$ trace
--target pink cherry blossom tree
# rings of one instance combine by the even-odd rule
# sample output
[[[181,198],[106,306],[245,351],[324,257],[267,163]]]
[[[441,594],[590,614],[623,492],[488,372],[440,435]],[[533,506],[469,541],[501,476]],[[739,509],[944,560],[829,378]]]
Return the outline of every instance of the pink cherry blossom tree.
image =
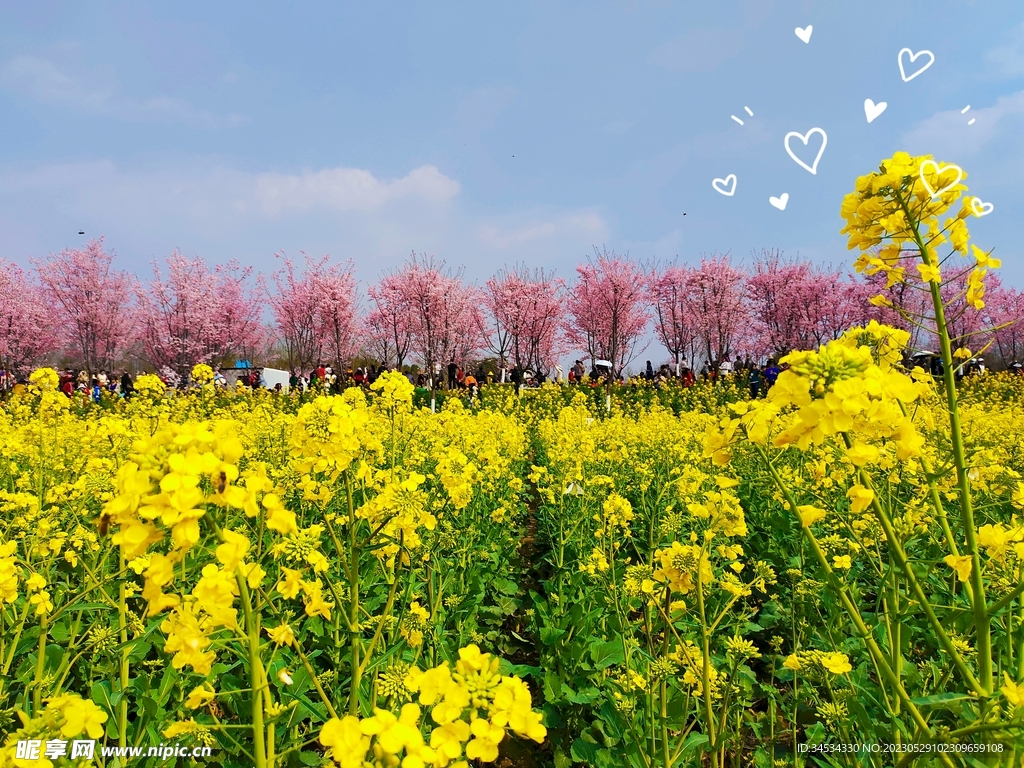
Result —
[[[754,332],[758,339],[758,346],[763,354],[776,357],[795,349],[807,349],[810,345],[813,332],[806,321],[809,314],[803,306],[812,296],[812,268],[805,262],[783,262],[777,251],[763,251],[755,261],[751,273],[746,280],[746,297],[749,305]]]
[[[645,333],[649,319],[644,269],[636,262],[608,250],[598,252],[595,247],[595,257],[576,267],[577,278],[566,290],[567,316],[565,326],[566,338],[573,347],[585,351],[591,360],[605,359],[612,363],[613,376],[618,377],[639,351],[637,348]]]
[[[509,360],[521,370],[531,369],[546,373],[555,362],[561,350],[561,302],[565,287],[563,281],[541,269],[531,271],[522,266],[511,271],[504,269],[486,283],[485,301],[491,320],[488,337],[488,348],[497,355],[502,366]]]
[[[995,350],[1004,365],[1008,365],[1013,362],[1024,362],[1024,292],[1018,289],[1001,286],[995,287],[990,284],[987,288],[985,300],[990,320],[994,329]]]
[[[687,285],[685,311],[694,321],[701,350],[709,363],[730,359],[739,346],[749,345],[745,335],[750,326],[751,320],[745,298],[745,273],[733,265],[727,255],[702,257],[699,266],[691,271]]]
[[[359,352],[362,330],[359,314],[360,309],[353,263],[349,261],[343,264],[327,264],[314,274],[314,288],[320,299],[319,308],[319,321],[324,340],[324,354],[342,368]]]
[[[818,344],[837,338],[849,328],[867,323],[872,317],[872,307],[869,301],[872,294],[871,286],[859,276],[829,270],[819,274],[817,301],[816,339]]]
[[[811,349],[839,336],[851,326],[865,322],[869,315],[869,288],[862,280],[851,278],[838,271],[823,268],[806,261],[783,261],[777,251],[764,250],[755,259],[751,272],[746,281],[746,294],[758,347],[762,354],[778,356],[795,349]]]
[[[461,363],[464,359],[477,353],[483,345],[483,298],[476,287],[463,283],[461,269],[454,274],[447,270],[443,260],[437,260],[432,256],[413,254],[402,271],[406,299],[412,312],[413,326],[413,349],[427,370],[432,371],[435,364],[445,364],[451,361]]]
[[[40,286],[15,264],[0,259],[0,369],[10,373],[25,373],[45,356],[59,348],[59,341],[53,325],[53,314],[47,304]]]
[[[378,283],[367,290],[372,304],[366,323],[366,342],[370,352],[385,366],[393,365],[401,369],[409,354],[413,341],[413,325],[412,310],[408,303],[401,272],[384,275]]]
[[[283,269],[271,276],[277,290],[270,298],[278,332],[285,344],[289,367],[305,370],[320,362],[329,361],[342,366],[356,354],[359,347],[360,325],[358,315],[359,306],[353,264],[331,264],[328,255],[313,260],[304,253],[305,264],[303,272],[297,275],[294,263],[281,252],[277,256],[284,261]]]
[[[655,326],[655,332],[659,340],[673,358],[676,365],[677,373],[682,360],[691,360],[695,357],[698,337],[697,320],[689,311],[689,291],[693,269],[673,264],[660,271],[655,266],[648,277],[648,284],[653,303]]]
[[[158,369],[171,368],[184,381],[196,363],[215,363],[230,355],[245,355],[260,344],[262,336],[258,302],[246,285],[252,268],[242,268],[234,261],[211,268],[202,257],[190,259],[175,251],[166,260],[166,275],[157,261],[153,265],[154,278],[139,293],[138,300],[143,356]]]
[[[66,249],[41,261],[34,261],[46,302],[54,314],[62,344],[78,365],[91,372],[109,369],[119,360],[133,340],[136,326],[134,299],[137,294],[135,277],[113,268],[114,253],[105,251],[102,237],[79,249]]]

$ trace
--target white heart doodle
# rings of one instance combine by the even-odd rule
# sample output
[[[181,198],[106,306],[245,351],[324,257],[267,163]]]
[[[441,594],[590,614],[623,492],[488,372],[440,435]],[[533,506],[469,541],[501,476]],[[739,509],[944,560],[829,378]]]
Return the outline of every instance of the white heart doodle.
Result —
[[[809,43],[813,30],[813,25],[808,25],[807,27],[803,28],[798,27],[794,30],[797,37],[806,44]]]
[[[971,199],[970,207],[973,213],[978,217],[984,216],[992,212],[994,208],[993,204],[989,202],[984,202],[976,196]]]
[[[737,184],[737,179],[735,174],[730,174],[723,179],[715,178],[712,183],[713,188],[721,194],[727,196],[733,196],[735,192]],[[726,185],[730,185],[728,189],[724,188]]]
[[[784,193],[779,197],[770,196],[769,200],[770,204],[781,211],[786,209],[789,197],[788,193]]]
[[[963,178],[963,171],[959,166],[952,164],[945,164],[941,166],[933,160],[927,160],[921,163],[919,171],[919,178],[933,200],[941,194],[941,193],[954,186]],[[957,176],[954,180],[942,186],[937,189],[933,189],[926,178],[926,168],[933,168],[934,172],[937,177],[954,170]]]
[[[935,61],[934,55],[931,51],[923,50],[914,54],[910,48],[902,48],[898,55],[898,63],[902,78],[904,82],[908,82],[927,70]],[[928,62],[908,76],[905,71],[904,67],[903,58],[904,54],[909,54],[910,63],[912,63],[920,56],[925,55],[929,58]]]
[[[870,98],[865,100],[864,105],[864,109],[868,124],[870,123],[876,118],[884,112],[887,107],[887,102],[880,102],[876,105]]]
[[[812,174],[816,174],[817,165],[821,158],[827,144],[827,135],[823,129],[816,127],[803,134],[794,131],[787,133],[784,139],[784,145],[787,152],[794,161]],[[822,144],[814,160],[813,164],[809,166],[798,157],[789,146],[790,139],[794,137],[799,138],[806,146],[811,135],[817,133],[822,136]]]

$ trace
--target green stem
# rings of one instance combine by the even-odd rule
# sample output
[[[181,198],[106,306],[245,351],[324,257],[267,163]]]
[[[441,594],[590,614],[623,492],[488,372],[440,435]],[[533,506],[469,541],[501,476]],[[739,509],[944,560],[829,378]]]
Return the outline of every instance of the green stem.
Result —
[[[374,634],[369,643],[360,666],[359,673],[360,679],[364,671],[382,634],[386,618],[390,615],[394,602],[399,581],[396,567],[384,610]]]
[[[707,732],[712,740],[708,745],[708,750],[714,750],[716,746],[713,741],[716,730],[713,712],[711,704],[710,675],[710,642],[707,624],[703,592],[703,583],[701,569],[701,565],[704,555],[703,549],[698,556],[696,591],[701,624],[702,646],[702,673],[703,695],[707,720]],[[712,768],[719,768],[718,753],[711,751],[711,762]]]
[[[875,491],[867,472],[862,469],[858,471],[858,479],[863,486],[872,490],[873,496],[871,505],[876,517],[883,528],[889,550],[904,574],[908,584],[918,601],[945,652],[949,655],[961,676],[979,697],[988,697],[991,693],[991,678],[987,689],[971,672],[962,656],[955,648],[945,628],[937,616],[919,581],[899,540],[889,515],[880,502],[878,493]],[[852,443],[848,434],[844,432],[842,436],[846,447],[850,448]],[[979,664],[981,650],[979,645]]]
[[[958,493],[961,511],[961,521],[967,544],[967,552],[972,558],[970,581],[974,599],[973,609],[975,622],[977,651],[980,684],[988,694],[993,688],[991,623],[986,607],[985,590],[982,577],[980,553],[976,538],[973,504],[958,405],[950,336],[945,317],[945,309],[939,283],[930,281],[929,285],[935,313],[936,330],[939,340],[944,369],[943,373],[945,393],[949,415],[951,445],[957,476]],[[921,236],[918,221],[910,215],[909,209],[902,197],[897,197],[903,207],[915,241],[926,264],[937,263]]]
[[[954,536],[950,528],[944,504],[942,504],[930,459],[922,453],[918,458],[928,483],[929,489],[929,499],[939,521],[948,547],[953,555],[958,556],[959,550]],[[904,417],[909,419],[909,414],[905,405],[901,400],[897,402]],[[973,605],[973,594],[971,597]]]
[[[17,629],[11,641],[9,653],[3,667],[2,676],[6,677],[8,674],[13,661],[24,626],[26,622],[30,607],[30,603],[26,600]]]
[[[118,615],[119,637],[121,645],[120,660],[120,670],[121,698],[118,705],[118,744],[121,749],[127,746],[127,729],[128,701],[127,690],[129,682],[129,655],[127,631],[127,620],[126,587],[125,581],[122,577],[119,583]],[[126,566],[122,549],[120,556],[120,571],[124,570]]]
[[[259,617],[253,610],[249,591],[245,580],[236,569],[236,578],[243,608],[248,646],[250,681],[252,692],[251,705],[255,768],[267,768],[266,737],[264,724],[263,689],[266,684],[264,671],[260,654],[260,634]]]
[[[926,721],[890,667],[881,648],[877,644],[870,629],[866,625],[846,587],[837,578],[818,542],[808,527],[803,527],[804,538],[811,547],[820,566],[825,573],[830,586],[838,596],[846,612],[882,674],[895,691],[919,729],[931,738],[933,734]],[[768,469],[776,485],[783,494],[792,513],[799,519],[796,500],[768,458],[762,446],[756,445],[755,447]]]
[[[33,687],[32,700],[32,716],[38,716],[41,708],[43,677],[45,667],[45,656],[46,644],[48,633],[48,625],[46,616],[42,616],[40,622],[40,628],[37,663]]]
[[[350,563],[348,568],[349,578],[349,617],[351,652],[351,672],[352,676],[348,710],[350,715],[358,715],[362,668],[360,661],[359,620],[359,550],[357,544],[357,521],[355,515],[351,477],[346,470],[345,477],[348,510]]]

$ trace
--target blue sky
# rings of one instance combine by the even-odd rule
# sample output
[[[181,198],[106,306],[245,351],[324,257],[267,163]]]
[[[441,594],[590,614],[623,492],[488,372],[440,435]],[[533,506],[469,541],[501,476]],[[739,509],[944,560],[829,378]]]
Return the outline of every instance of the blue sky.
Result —
[[[747,260],[752,249],[768,248],[838,266],[849,263],[837,211],[854,179],[900,148],[962,165],[972,192],[995,206],[992,214],[971,224],[975,242],[1003,257],[1005,280],[1024,287],[1020,218],[1024,187],[1024,5],[1016,0],[816,2],[569,2],[455,3],[434,1],[372,3],[0,3],[0,256],[21,263],[103,233],[123,264],[145,275],[149,262],[176,249],[217,262],[235,258],[264,271],[274,269],[277,249],[354,260],[360,280],[372,282],[414,251],[434,253],[478,281],[505,265],[545,266],[565,275],[597,245],[645,259],[693,261],[716,250]],[[827,132],[827,146],[813,176],[787,156],[782,137],[815,127]],[[896,57],[903,47],[934,52],[934,64],[909,82],[902,81]],[[889,106],[869,125],[862,106],[866,97]],[[718,195],[711,181],[737,175],[735,195]],[[769,206],[769,196],[790,195],[784,212]],[[793,32],[813,24],[809,44]],[[802,153],[810,163],[818,137]]]

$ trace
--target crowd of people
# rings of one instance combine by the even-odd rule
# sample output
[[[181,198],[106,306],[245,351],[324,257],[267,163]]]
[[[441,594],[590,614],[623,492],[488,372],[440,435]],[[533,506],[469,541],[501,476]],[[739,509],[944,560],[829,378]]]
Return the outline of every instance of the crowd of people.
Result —
[[[694,372],[688,360],[683,359],[673,366],[666,362],[656,370],[650,360],[646,361],[645,372],[627,379],[623,374],[618,379],[619,383],[639,384],[646,382],[659,389],[670,382],[683,387],[692,387],[699,381],[706,381],[713,384],[726,379],[749,385],[751,397],[758,397],[774,384],[784,366],[780,367],[773,358],[761,365],[749,360],[739,362],[711,360],[705,363],[699,372]],[[614,380],[611,368],[605,361],[595,361],[591,366],[589,373],[581,360],[576,360],[567,375],[567,383],[572,384],[586,384],[597,386],[608,384]]]
[[[133,378],[126,369],[119,377],[114,372],[102,371],[92,374],[88,371],[79,369],[59,370],[59,389],[70,398],[76,395],[99,402],[104,394],[119,397],[130,397],[134,392]],[[26,376],[17,376],[11,372],[0,369],[0,393],[26,387],[28,382]]]
[[[407,370],[402,372],[415,387],[427,390],[463,391],[474,397],[481,384],[510,383],[517,389],[537,387],[550,380],[571,385],[603,386],[612,383],[639,385],[646,383],[657,388],[671,384],[690,388],[700,381],[711,383],[729,381],[748,388],[751,398],[764,397],[786,365],[771,359],[762,364],[752,361],[709,360],[696,372],[685,358],[674,364],[665,363],[656,368],[648,359],[644,371],[634,376],[614,376],[609,362],[594,360],[588,369],[581,360],[575,360],[564,377],[562,367],[555,365],[553,374],[517,367],[475,366],[465,365],[453,359],[445,366],[434,364],[432,376],[429,371]],[[271,384],[264,372],[274,370],[260,367],[214,369],[213,385],[226,389],[233,384],[237,388],[266,389],[273,391],[338,393],[351,386],[369,388],[383,372],[397,368],[374,364],[335,371],[332,365],[319,364],[306,373],[297,369],[287,372],[287,387],[279,380]],[[125,369],[120,376],[107,370],[92,374],[86,370],[68,369],[60,372],[60,390],[70,397],[77,395],[99,403],[105,392],[108,397],[131,397],[135,391],[133,376]],[[920,366],[937,377],[943,374],[941,359],[932,353],[918,353],[906,361],[907,367]],[[0,369],[0,394],[26,386],[28,379]],[[986,373],[984,362],[977,358],[965,362],[956,371],[957,376]],[[183,386],[176,375],[166,370],[160,378],[170,389]],[[1024,365],[1015,361],[1007,368],[1011,374],[1024,375]]]

